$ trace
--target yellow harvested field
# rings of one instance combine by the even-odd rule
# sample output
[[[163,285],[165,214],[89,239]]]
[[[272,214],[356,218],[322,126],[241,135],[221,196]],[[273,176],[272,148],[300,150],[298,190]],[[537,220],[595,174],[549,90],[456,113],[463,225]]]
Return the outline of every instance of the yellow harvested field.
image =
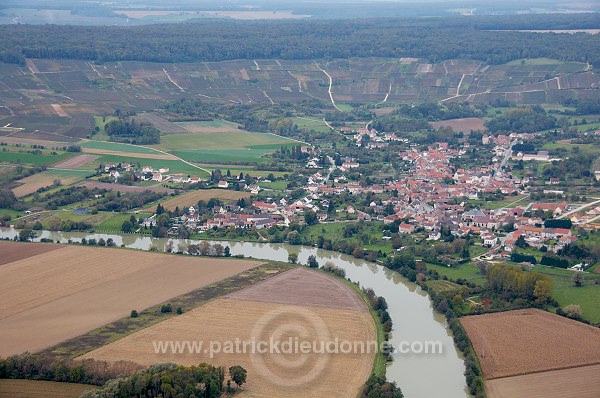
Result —
[[[30,176],[17,181],[21,185],[13,189],[12,190],[16,197],[22,197],[35,192],[39,189],[50,186],[58,179],[62,185],[69,185],[77,181],[83,179],[75,176],[69,177],[64,177],[58,178],[50,173],[42,172]]]
[[[84,392],[98,388],[90,385],[71,383],[63,383],[46,381],[22,380],[0,379],[0,398],[78,398]]]
[[[82,152],[86,153],[108,155],[121,156],[125,157],[134,158],[154,159],[165,160],[177,160],[178,158],[173,155],[158,153],[125,152],[96,148],[82,148]]]
[[[477,354],[484,376],[488,380],[498,378],[552,370],[571,368],[587,365],[600,364],[600,329],[544,311],[535,309],[527,309],[470,316],[459,318]]]
[[[213,198],[216,199],[220,199],[226,201],[235,201],[242,198],[251,197],[249,192],[220,189],[206,189],[204,190],[198,190],[189,192],[168,200],[160,204],[168,210],[174,210],[177,206],[181,209],[195,204],[201,200],[207,201]],[[153,212],[157,209],[155,205],[145,210]]]
[[[530,374],[491,380],[485,382],[488,398],[518,398],[522,397],[533,398],[595,398],[600,397],[600,365],[588,366]]]
[[[237,363],[248,370],[248,379],[240,395],[244,397],[355,397],[369,376],[375,355],[373,345],[368,353],[368,342],[376,341],[375,324],[365,305],[351,288],[327,275],[303,268],[296,268],[223,298],[219,298],[180,316],[169,319],[79,357],[111,361],[128,360],[144,365],[160,362],[172,362],[188,365],[206,362],[227,367]],[[195,350],[172,350],[168,342],[199,342]],[[323,352],[320,343],[330,342],[330,352]],[[303,305],[299,299],[303,296],[312,300],[311,305]],[[335,339],[339,342],[350,342],[350,347],[340,343],[335,354]],[[319,293],[315,299],[315,282]],[[159,342],[164,343],[161,350]]]
[[[3,304],[0,308],[0,357],[27,351],[35,352],[129,315],[132,308],[139,311],[180,295],[242,272],[262,263],[255,261],[178,256],[119,249],[72,246],[65,247],[5,264],[0,267],[0,276],[3,286],[0,292],[0,300]],[[28,250],[32,244],[24,243],[20,250]],[[11,250],[20,249],[13,246]]]

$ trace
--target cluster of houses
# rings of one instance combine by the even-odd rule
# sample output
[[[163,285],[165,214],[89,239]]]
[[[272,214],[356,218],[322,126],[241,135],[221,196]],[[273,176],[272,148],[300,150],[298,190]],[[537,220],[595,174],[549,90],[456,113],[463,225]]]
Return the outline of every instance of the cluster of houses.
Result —
[[[151,166],[142,166],[138,171],[134,166],[129,163],[116,163],[111,162],[103,166],[104,172],[109,174],[110,178],[116,182],[127,173],[132,173],[133,178],[137,181],[151,181],[162,182],[169,181],[175,183],[197,184],[201,181],[200,177],[190,176],[168,175],[170,169],[166,167],[155,169]]]
[[[201,232],[217,228],[230,228],[257,229],[268,228],[276,225],[287,226],[291,223],[299,220],[306,211],[312,211],[316,213],[319,221],[326,221],[327,213],[320,210],[330,205],[327,199],[317,202],[314,197],[310,196],[293,202],[285,198],[272,202],[254,201],[251,206],[244,208],[231,204],[217,206],[212,209],[211,214],[207,219],[199,214],[197,206],[191,206],[184,215],[180,217],[180,223],[188,228]]]
[[[398,141],[408,143],[409,139],[399,137],[394,133],[379,132],[375,129],[366,127],[362,128],[354,129],[347,127],[342,127],[342,133],[348,134],[352,134],[357,146],[371,149],[374,148],[384,148],[388,146],[390,141]]]

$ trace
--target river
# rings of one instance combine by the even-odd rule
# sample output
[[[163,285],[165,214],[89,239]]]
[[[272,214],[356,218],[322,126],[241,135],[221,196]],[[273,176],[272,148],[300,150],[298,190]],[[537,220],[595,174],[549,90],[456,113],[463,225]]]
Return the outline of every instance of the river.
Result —
[[[287,262],[289,253],[297,253],[299,262],[305,264],[310,255],[315,255],[321,265],[328,261],[345,270],[347,278],[359,283],[363,287],[372,288],[378,296],[385,297],[389,306],[388,310],[393,321],[391,344],[397,348],[407,343],[432,341],[442,343],[443,354],[403,354],[396,350],[386,372],[388,380],[397,382],[406,397],[411,398],[431,397],[462,398],[469,396],[464,375],[464,364],[459,351],[455,347],[443,315],[434,312],[430,300],[418,285],[410,282],[397,273],[389,270],[384,267],[335,252],[310,247],[281,244],[238,242],[218,242],[230,246],[232,255],[242,255],[249,257]],[[168,239],[163,238],[159,239],[134,235],[91,234],[72,232],[37,231],[37,239],[46,238],[65,243],[70,239],[75,242],[79,241],[84,237],[88,239],[112,238],[118,246],[146,250],[155,245],[162,250]],[[0,238],[12,238],[19,232],[9,228],[0,228]],[[175,248],[179,241],[174,239]]]

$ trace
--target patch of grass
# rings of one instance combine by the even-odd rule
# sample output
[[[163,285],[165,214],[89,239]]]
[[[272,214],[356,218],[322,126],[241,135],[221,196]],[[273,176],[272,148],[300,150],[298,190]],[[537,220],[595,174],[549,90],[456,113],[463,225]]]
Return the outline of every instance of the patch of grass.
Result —
[[[455,267],[448,267],[427,263],[427,268],[435,270],[442,276],[446,276],[451,279],[455,280],[461,278],[468,280],[481,285],[485,284],[486,278],[484,275],[481,275],[479,269],[470,263],[462,264]]]
[[[292,122],[297,125],[300,129],[307,130],[313,130],[319,132],[328,132],[332,130],[325,124],[323,120],[298,117],[292,118]]]
[[[120,231],[122,225],[124,221],[129,221],[132,214],[124,213],[118,213],[112,217],[107,219],[97,226],[96,231]],[[144,218],[150,216],[148,214],[137,213],[139,214],[135,214],[135,218]]]
[[[283,190],[287,189],[288,182],[286,181],[275,181],[271,182],[260,182],[259,185],[262,188],[264,188],[276,190]]]
[[[432,289],[437,293],[442,293],[455,292],[460,289],[460,285],[450,281],[442,280],[430,280],[426,282],[428,287]]]
[[[347,104],[340,103],[336,102],[337,108],[344,112],[350,112],[354,109],[351,105]]]

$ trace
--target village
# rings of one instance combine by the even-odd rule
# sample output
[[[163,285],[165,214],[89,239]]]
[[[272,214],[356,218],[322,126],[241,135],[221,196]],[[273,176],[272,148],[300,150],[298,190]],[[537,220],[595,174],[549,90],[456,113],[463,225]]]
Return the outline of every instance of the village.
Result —
[[[483,144],[492,145],[492,163],[486,166],[466,168],[452,166],[452,160],[463,157],[469,148],[451,149],[447,143],[432,144],[423,149],[413,145],[398,153],[398,157],[407,167],[407,176],[402,179],[390,180],[369,184],[351,179],[349,173],[361,173],[362,164],[354,158],[346,157],[337,162],[310,147],[302,147],[302,153],[306,154],[306,185],[294,196],[289,190],[282,192],[260,189],[261,182],[272,182],[260,177],[248,183],[237,176],[224,176],[211,184],[219,189],[236,189],[251,192],[253,199],[240,203],[218,202],[208,209],[202,209],[198,203],[182,209],[172,216],[170,234],[176,236],[181,227],[198,234],[222,229],[254,231],[263,239],[260,230],[274,227],[287,228],[293,225],[312,225],[318,223],[375,221],[394,228],[391,232],[407,236],[419,233],[429,241],[441,240],[444,234],[450,234],[456,238],[476,238],[481,246],[487,249],[482,259],[509,259],[512,251],[521,241],[533,248],[555,253],[578,239],[570,226],[599,218],[600,207],[591,206],[585,214],[574,211],[566,202],[550,203],[527,201],[530,185],[529,177],[516,177],[506,166],[509,160],[524,160],[524,154],[511,151],[514,144],[531,137],[526,134],[515,135],[483,136]],[[198,177],[169,175],[169,168],[136,167],[126,164],[105,164],[103,178],[117,182],[126,178],[138,181],[168,182],[195,185],[203,181]],[[378,133],[375,129],[362,128],[352,132],[357,145],[385,144],[391,140],[401,140],[393,134]],[[504,197],[506,203],[493,209],[476,206],[491,197]],[[565,228],[546,226],[546,221],[566,215],[572,216]],[[143,225],[151,228],[156,222],[155,215],[143,221]],[[528,160],[549,161],[546,154],[539,154]],[[348,203],[358,199],[370,198],[367,204]],[[561,191],[549,189],[545,193],[561,195]],[[546,183],[554,186],[558,179],[552,179]]]

